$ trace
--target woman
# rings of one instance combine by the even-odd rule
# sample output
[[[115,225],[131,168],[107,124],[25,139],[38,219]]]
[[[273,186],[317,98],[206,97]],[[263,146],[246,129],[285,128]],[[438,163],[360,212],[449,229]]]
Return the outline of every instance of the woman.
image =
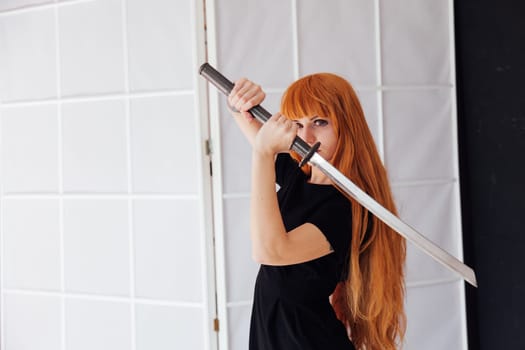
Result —
[[[252,145],[251,236],[253,258],[261,264],[256,283],[250,331],[250,350],[334,349],[395,349],[402,341],[405,329],[404,298],[404,280],[405,240],[355,201],[338,191],[318,168],[307,165],[299,170],[297,163],[299,156],[289,149],[296,135],[311,145],[320,141],[319,153],[362,189],[391,211],[396,212],[386,173],[375,146],[358,99],[351,85],[341,77],[326,73],[307,76],[293,83],[284,93],[281,103],[281,113],[274,114],[263,126],[246,111],[264,100],[265,94],[259,86],[245,79],[238,80],[227,99],[237,123]],[[275,182],[280,188],[276,193]]]

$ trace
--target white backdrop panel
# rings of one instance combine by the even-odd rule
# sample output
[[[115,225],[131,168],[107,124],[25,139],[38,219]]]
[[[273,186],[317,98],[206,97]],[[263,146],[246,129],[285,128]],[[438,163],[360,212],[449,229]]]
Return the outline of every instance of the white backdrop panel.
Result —
[[[292,7],[292,2],[275,0],[265,1],[227,0],[229,1],[215,1],[217,27],[215,34],[217,38],[217,55],[219,66],[224,72],[230,72],[237,77],[247,76],[265,86],[273,88],[285,86],[294,79],[294,47],[292,43],[293,34]]]
[[[321,71],[335,72],[350,80],[360,95],[366,116],[380,152],[384,155],[402,217],[453,254],[461,258],[461,237],[457,179],[454,100],[451,35],[452,14],[449,1],[372,1],[364,0],[320,2],[316,1],[272,1],[210,0],[214,25],[211,32],[210,61],[232,80],[245,76],[262,85],[268,93],[268,101],[262,105],[275,113],[282,90],[298,76]],[[221,154],[214,157],[221,163],[213,167],[220,170],[221,209],[217,209],[223,223],[217,232],[223,232],[224,251],[217,251],[219,264],[224,264],[225,291],[219,301],[219,310],[225,310],[228,332],[219,334],[221,346],[234,350],[246,348],[253,286],[256,270],[249,254],[248,203],[250,184],[250,152],[245,141],[226,111],[221,95],[216,113]],[[465,349],[464,299],[463,286],[452,273],[409,245],[407,268],[407,311],[409,326],[405,349]],[[439,312],[432,316],[420,311],[424,301],[439,306]],[[449,324],[443,325],[448,314],[454,316]],[[430,338],[447,340],[429,342]]]
[[[416,287],[408,289],[407,298],[407,313],[411,316],[409,320],[404,350],[437,349],[468,349],[465,345],[465,321],[464,306],[462,300],[457,296],[463,293],[463,282],[454,282],[435,285],[430,285],[423,287]]]
[[[439,84],[451,84],[456,78],[451,76],[452,68],[450,64],[451,60],[451,40],[450,33],[452,22],[451,1],[415,0],[380,0],[380,19],[381,31],[383,80],[386,84],[399,85],[414,84],[418,85]]]
[[[456,178],[455,171],[457,165],[453,162],[455,146],[453,119],[451,115],[451,88],[441,88],[439,89],[390,91],[384,92],[384,110],[385,156],[386,163],[392,181],[451,179]]]
[[[253,296],[253,286],[255,282],[255,277],[258,270],[258,265],[251,259],[251,250],[250,237],[246,233],[249,229],[249,215],[246,215],[246,210],[249,206],[249,197],[241,197],[239,198],[230,198],[224,200],[225,208],[225,233],[226,247],[228,254],[226,257],[226,265],[228,273],[227,296],[228,300],[233,301],[244,301],[251,300]]]
[[[458,208],[454,194],[457,189],[455,183],[447,183],[443,184],[423,185],[414,185],[394,188],[394,194],[398,208],[400,217],[417,230],[425,234],[425,236],[456,257],[460,257],[461,253],[457,244],[458,230],[457,214]],[[452,279],[456,278],[454,273],[431,258],[409,242],[407,249],[406,279],[408,283],[418,283]]]
[[[374,19],[374,1],[350,0],[325,1],[321,8],[318,0],[302,0],[297,2],[297,22],[299,57],[299,69],[300,75],[325,71],[345,75],[349,73],[353,84],[372,86],[376,84],[377,72],[374,63],[376,58],[375,31],[373,17]],[[334,48],[338,48],[338,54],[334,54]]]

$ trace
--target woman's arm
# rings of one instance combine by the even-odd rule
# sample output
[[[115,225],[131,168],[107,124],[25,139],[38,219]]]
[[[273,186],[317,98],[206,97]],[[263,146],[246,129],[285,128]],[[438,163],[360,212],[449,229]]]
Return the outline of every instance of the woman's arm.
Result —
[[[236,81],[233,89],[228,97],[230,111],[239,127],[253,147],[252,164],[251,218],[251,228],[252,254],[255,260],[260,263],[270,265],[287,265],[311,260],[329,254],[332,250],[329,243],[321,231],[314,224],[306,223],[289,232],[285,229],[279,208],[275,186],[275,174],[274,163],[276,154],[288,151],[297,133],[296,125],[279,114],[274,115],[263,125],[246,111],[263,102],[265,94],[259,85],[243,78]],[[234,108],[240,111],[235,113]]]
[[[275,186],[275,180],[274,160],[277,153],[288,151],[297,133],[297,125],[279,114],[275,114],[261,127],[254,140],[252,158],[252,186],[250,216],[252,251],[252,255],[257,262],[268,265],[287,265],[311,260],[329,254],[332,250],[328,241],[319,228],[312,224],[306,223],[286,233],[286,231],[279,208]]]

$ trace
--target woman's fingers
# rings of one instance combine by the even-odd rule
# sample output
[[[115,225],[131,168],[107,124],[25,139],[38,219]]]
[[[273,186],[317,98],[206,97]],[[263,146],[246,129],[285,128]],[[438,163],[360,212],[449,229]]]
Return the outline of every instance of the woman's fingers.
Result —
[[[234,87],[228,97],[228,101],[230,105],[240,111],[246,111],[256,105],[260,104],[264,100],[265,96],[264,92],[260,86],[244,78],[242,78],[235,82]]]
[[[270,119],[277,123],[282,124],[285,129],[287,130],[294,129],[294,130],[298,128],[297,127],[296,123],[286,117],[280,113],[275,113]]]
[[[276,113],[269,118],[267,122],[263,124],[255,139],[254,145],[254,149],[261,153],[274,155],[281,152],[287,152],[290,148],[297,133],[297,127],[293,121],[289,120],[280,113]]]

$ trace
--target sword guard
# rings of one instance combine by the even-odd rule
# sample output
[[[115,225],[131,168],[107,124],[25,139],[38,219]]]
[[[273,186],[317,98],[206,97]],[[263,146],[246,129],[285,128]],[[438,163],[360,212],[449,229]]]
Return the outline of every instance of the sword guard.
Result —
[[[319,148],[321,144],[320,142],[316,142],[313,146],[311,146],[307,153],[306,153],[302,159],[299,164],[299,167],[301,167],[305,165]]]

